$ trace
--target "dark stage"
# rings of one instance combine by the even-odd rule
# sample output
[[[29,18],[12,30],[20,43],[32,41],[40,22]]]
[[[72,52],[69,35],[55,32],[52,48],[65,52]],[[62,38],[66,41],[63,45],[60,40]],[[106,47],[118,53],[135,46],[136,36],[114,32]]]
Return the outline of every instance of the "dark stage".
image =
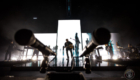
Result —
[[[67,73],[82,72],[82,73],[85,77],[88,80],[122,80],[126,80],[123,76],[126,69],[130,68],[134,70],[135,70],[136,75],[134,80],[139,80],[139,78],[140,78],[138,73],[140,72],[140,67],[137,67],[140,65],[132,66],[133,65],[134,65],[136,61],[140,61],[138,60],[107,60],[99,61],[92,59],[90,59],[91,63],[91,70],[92,70],[91,74],[87,74],[85,73],[85,69],[83,67],[83,59],[81,58],[74,58],[74,63],[74,67],[72,71],[67,71],[70,70],[72,68],[71,66],[73,63],[71,60],[71,58],[68,60],[67,60],[63,58],[53,59],[53,61],[52,62],[51,59],[53,58],[49,58],[50,60],[51,62],[46,73],[51,72],[63,73]],[[8,79],[9,80],[23,80],[27,79],[34,80],[43,80],[45,78],[46,74],[43,74],[39,73],[41,62],[42,61],[33,61],[30,60],[26,61],[1,61],[0,64],[0,75],[1,75],[0,79],[4,80]],[[125,65],[121,65],[124,64],[125,62]]]
[[[116,0],[111,1],[85,0],[57,0],[35,1],[28,1],[24,0],[16,1],[7,1],[2,0],[0,6],[0,69],[0,80],[128,80],[140,80],[140,44],[139,17],[139,2],[134,1]]]

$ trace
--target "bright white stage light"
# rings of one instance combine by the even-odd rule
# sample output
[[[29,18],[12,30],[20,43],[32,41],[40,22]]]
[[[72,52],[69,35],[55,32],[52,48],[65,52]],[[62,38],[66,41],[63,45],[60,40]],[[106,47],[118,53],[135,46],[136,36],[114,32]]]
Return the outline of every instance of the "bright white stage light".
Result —
[[[113,60],[117,60],[118,58],[117,57],[113,57]]]
[[[82,33],[82,37],[83,45],[83,50],[85,48],[86,44],[86,43],[87,38],[90,42],[92,38],[92,34],[90,33]]]
[[[113,60],[117,60],[118,59],[117,56],[113,56]]]
[[[63,47],[66,41],[66,39],[70,39],[68,40],[73,43],[74,47],[75,45],[75,39],[74,41],[75,37],[75,34],[78,33],[78,37],[80,42],[81,42],[79,45],[79,51],[83,50],[82,49],[82,48],[81,44],[82,46],[81,38],[81,29],[80,20],[58,20],[58,36],[56,37],[58,37],[57,41],[58,49],[57,53],[57,57],[59,57],[63,56]],[[66,51],[64,48],[64,57],[68,57],[66,55]],[[79,55],[81,54],[80,52]],[[68,56],[70,57],[71,55]],[[68,53],[70,54],[70,52]]]
[[[108,55],[104,56],[102,56],[102,60],[106,60],[109,59]]]
[[[32,59],[33,60],[37,60],[37,57],[34,56]]]
[[[38,60],[43,60],[44,59],[43,56],[38,56]]]
[[[52,50],[54,46],[55,48],[56,44],[56,35],[58,34],[54,33],[34,33],[35,37],[45,45],[47,46],[51,46],[50,47]]]
[[[12,57],[11,60],[16,61],[17,59],[18,58]]]
[[[25,55],[22,60],[26,60],[26,59]]]
[[[56,45],[56,35],[58,34],[54,33],[34,33],[35,37],[45,45],[47,46],[51,46],[49,47],[54,51],[53,49]],[[34,49],[28,49],[28,52],[27,51],[27,49],[25,49],[23,58],[21,59],[24,60],[31,59],[33,54]],[[43,56],[38,56],[38,61],[39,60],[43,60],[44,59]],[[39,51],[39,55],[42,55],[41,51],[40,53]],[[37,58],[33,58],[33,60],[36,60]],[[27,58],[26,59],[26,55],[27,53]],[[36,55],[33,56],[36,57]]]

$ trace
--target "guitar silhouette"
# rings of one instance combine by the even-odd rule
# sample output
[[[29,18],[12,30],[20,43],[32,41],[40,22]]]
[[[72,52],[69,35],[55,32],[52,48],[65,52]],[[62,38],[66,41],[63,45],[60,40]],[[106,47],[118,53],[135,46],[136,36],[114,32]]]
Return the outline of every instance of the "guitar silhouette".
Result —
[[[70,44],[64,48],[69,48],[73,49],[75,47],[71,44]]]

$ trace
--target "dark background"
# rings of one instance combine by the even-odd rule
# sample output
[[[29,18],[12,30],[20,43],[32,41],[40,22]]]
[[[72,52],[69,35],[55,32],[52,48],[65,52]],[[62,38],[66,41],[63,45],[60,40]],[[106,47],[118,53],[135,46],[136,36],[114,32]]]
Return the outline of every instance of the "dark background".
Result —
[[[71,17],[68,18],[67,13],[67,9],[66,0],[46,0],[45,2],[39,1],[38,2],[26,0],[14,1],[5,0],[1,0],[0,3],[0,57],[0,61],[3,57],[4,59],[4,54],[7,48],[10,41],[14,39],[14,35],[17,30],[24,28],[30,29],[31,30],[35,33],[57,33],[58,21],[60,19],[80,19],[81,21],[81,28],[83,33],[86,32],[91,32],[96,29],[100,27],[104,27],[110,30],[111,32],[120,33],[121,39],[121,43],[123,47],[126,47],[128,43],[130,43],[135,46],[135,45],[139,44],[140,39],[139,34],[140,36],[139,27],[139,21],[140,7],[138,2],[122,0],[121,1],[117,0],[113,0],[113,2],[106,1],[92,0],[71,0]],[[33,16],[38,18],[37,20],[33,20]]]

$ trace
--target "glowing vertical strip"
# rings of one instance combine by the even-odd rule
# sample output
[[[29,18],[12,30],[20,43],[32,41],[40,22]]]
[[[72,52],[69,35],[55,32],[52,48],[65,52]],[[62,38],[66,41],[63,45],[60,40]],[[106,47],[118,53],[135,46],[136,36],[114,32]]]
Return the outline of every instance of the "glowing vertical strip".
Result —
[[[81,44],[81,29],[80,20],[58,20],[58,42],[57,40],[58,44],[57,42],[58,48],[58,52],[57,50],[58,56],[58,57],[62,57],[62,49],[64,45],[64,44],[66,41],[66,39],[69,39],[69,41],[71,41],[75,47],[75,41],[73,39],[75,39],[75,35],[77,31],[80,42],[79,47],[79,51],[80,53],[82,49]],[[66,53],[64,49],[64,57],[66,57]],[[70,39],[71,37],[72,39]]]

